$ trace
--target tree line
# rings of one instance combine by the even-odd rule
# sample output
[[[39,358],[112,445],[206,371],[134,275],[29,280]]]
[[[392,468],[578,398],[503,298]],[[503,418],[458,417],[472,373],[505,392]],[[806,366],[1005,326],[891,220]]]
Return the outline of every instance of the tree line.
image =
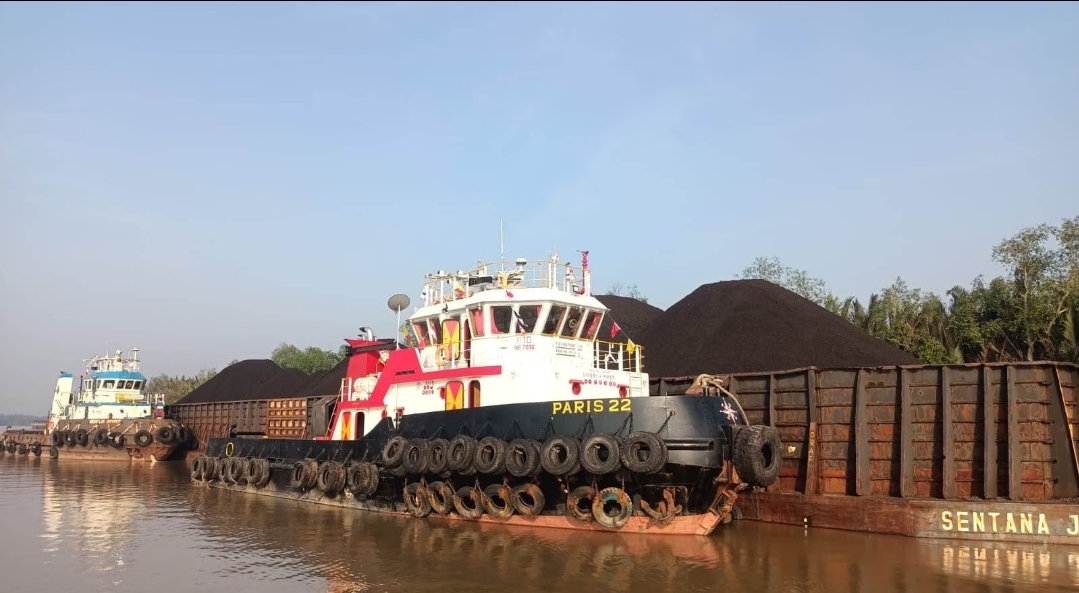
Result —
[[[764,279],[780,285],[816,303],[867,332],[916,356],[926,364],[1026,361],[1041,360],[1079,362],[1079,215],[1054,225],[1046,223],[1024,229],[994,245],[990,259],[1006,268],[1004,274],[988,280],[980,274],[967,285],[957,284],[942,295],[912,287],[899,276],[891,285],[872,295],[866,304],[853,297],[841,298],[827,289],[825,282],[803,270],[785,266],[776,258],[759,257],[737,277]]]

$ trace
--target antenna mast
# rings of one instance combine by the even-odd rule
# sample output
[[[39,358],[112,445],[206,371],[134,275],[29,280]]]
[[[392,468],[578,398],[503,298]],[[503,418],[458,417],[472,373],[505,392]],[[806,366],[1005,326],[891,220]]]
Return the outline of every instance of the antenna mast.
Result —
[[[500,271],[505,272],[504,264],[505,260],[504,253],[504,244],[503,223],[503,219],[504,218],[500,217]]]

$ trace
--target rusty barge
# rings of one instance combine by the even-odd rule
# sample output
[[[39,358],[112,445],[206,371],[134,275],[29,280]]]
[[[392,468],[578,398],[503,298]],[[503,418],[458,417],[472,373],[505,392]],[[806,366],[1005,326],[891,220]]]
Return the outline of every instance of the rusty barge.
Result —
[[[737,396],[750,421],[776,428],[784,444],[779,479],[769,487],[741,496],[737,507],[748,520],[919,537],[1079,545],[1079,433],[1079,365],[1052,362],[903,366],[887,368],[803,369],[726,376],[730,391]],[[651,386],[654,394],[682,394],[692,383],[693,377],[656,379]]]

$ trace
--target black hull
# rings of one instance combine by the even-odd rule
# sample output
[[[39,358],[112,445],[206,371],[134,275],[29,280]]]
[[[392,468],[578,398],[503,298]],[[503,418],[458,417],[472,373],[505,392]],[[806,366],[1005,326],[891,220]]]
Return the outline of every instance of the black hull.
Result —
[[[739,481],[735,460],[739,433],[748,428],[736,400],[725,397],[685,396],[655,396],[651,397],[518,404],[405,415],[395,424],[392,418],[383,419],[366,437],[347,441],[247,438],[213,438],[207,443],[206,456],[218,460],[208,479],[199,460],[193,470],[193,479],[226,488],[376,511],[427,516],[431,509],[405,504],[409,492],[434,484],[447,484],[454,493],[463,488],[475,488],[478,505],[502,485],[511,488],[531,484],[542,491],[545,505],[526,516],[529,521],[575,518],[584,525],[594,521],[569,509],[585,490],[592,499],[606,491],[609,496],[621,496],[627,510],[632,502],[632,517],[613,528],[650,522],[661,528],[689,516],[706,515],[727,520],[736,492],[750,486]],[[472,471],[409,472],[407,463],[386,465],[383,450],[392,438],[433,440],[468,435],[478,441],[488,436],[504,442],[526,439],[539,446],[556,437],[569,437],[579,443],[596,433],[614,436],[621,444],[634,435],[655,435],[662,443],[663,458],[646,471],[634,472],[623,454],[616,470],[593,474],[580,462],[573,472],[552,473],[538,468],[526,475],[512,475],[503,468],[492,472]],[[377,474],[377,489],[353,493],[350,482],[316,486],[310,478],[302,485],[303,462],[320,469],[329,462],[336,468],[364,465]],[[248,485],[238,470],[233,475],[220,469],[227,458],[262,460],[269,474]],[[676,532],[710,533],[695,525],[682,525]],[[611,523],[597,514],[598,523]],[[578,507],[588,509],[587,500]]]

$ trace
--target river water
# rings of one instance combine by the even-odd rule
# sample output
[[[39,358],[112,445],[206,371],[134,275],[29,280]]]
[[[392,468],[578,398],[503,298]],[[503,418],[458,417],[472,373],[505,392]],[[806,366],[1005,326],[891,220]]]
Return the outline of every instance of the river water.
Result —
[[[481,526],[477,524],[391,517],[190,486],[185,466],[177,463],[132,466],[103,463],[69,463],[0,454],[0,591],[24,593],[72,591],[189,592],[360,592],[447,593],[466,591],[569,593],[588,592],[695,592],[948,593],[1024,591],[1079,591],[1079,546],[974,545],[735,521],[710,537],[656,537]]]

